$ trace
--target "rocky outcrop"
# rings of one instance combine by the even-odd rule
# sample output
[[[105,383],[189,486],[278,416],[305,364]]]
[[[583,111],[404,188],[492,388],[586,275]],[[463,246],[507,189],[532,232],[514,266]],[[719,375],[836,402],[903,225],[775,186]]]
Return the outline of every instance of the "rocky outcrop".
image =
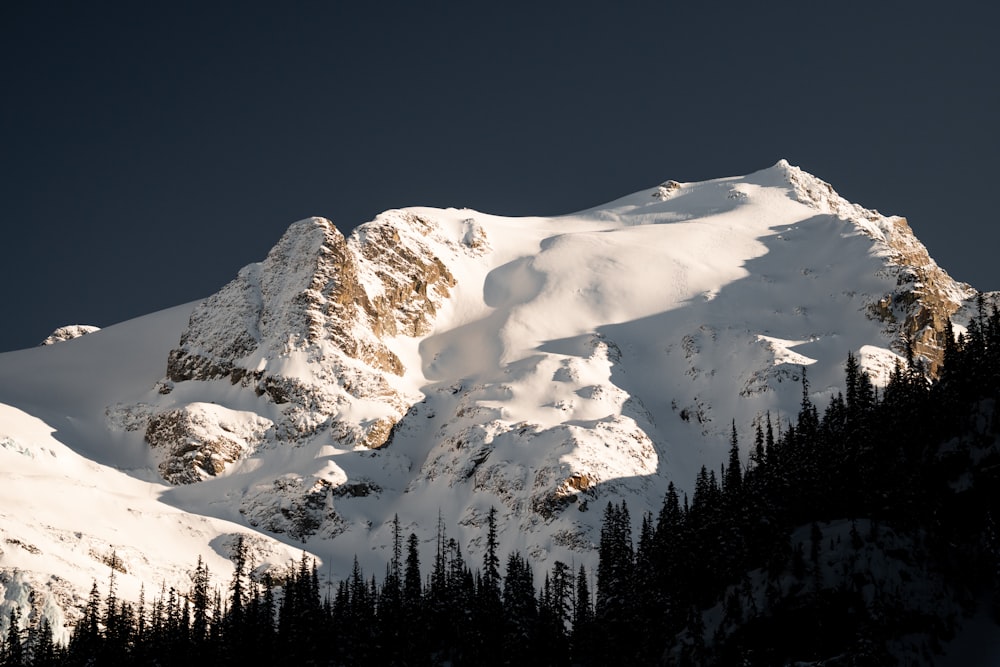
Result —
[[[95,332],[100,331],[99,327],[88,325],[68,325],[55,330],[39,344],[45,346],[74,339]]]
[[[677,191],[681,189],[681,184],[673,180],[668,180],[657,187],[652,196],[662,201],[665,201],[673,196]]]
[[[255,382],[259,385],[270,373],[247,362],[261,362],[291,351],[316,348],[326,343],[347,357],[360,361],[378,370],[398,374],[402,372],[402,362],[379,341],[377,333],[383,328],[377,311],[360,280],[357,260],[342,234],[327,219],[311,218],[292,225],[262,263],[244,268],[236,279],[197,307],[178,347],[170,352],[167,368],[167,379],[173,382],[227,378],[245,385]],[[374,329],[375,337],[360,337],[358,329]]]
[[[450,289],[455,285],[455,279],[442,260],[432,254],[424,254],[426,249],[417,244],[402,243],[400,230],[414,231],[424,236],[433,234],[437,227],[427,220],[411,213],[400,214],[379,219],[367,225],[353,238],[365,262],[373,268],[378,281],[377,292],[368,303],[366,311],[373,333],[379,337],[400,335],[419,336],[429,332],[440,304],[448,297]]]
[[[587,275],[585,266],[562,269],[559,246],[574,240],[574,226],[553,227],[538,249],[491,236],[504,227],[472,212],[413,209],[386,212],[345,238],[327,219],[312,218],[292,224],[262,263],[247,265],[231,283],[196,307],[177,346],[170,352],[159,397],[143,405],[108,410],[108,419],[124,431],[143,430],[165,480],[186,485],[222,475],[258,451],[264,464],[240,493],[239,510],[249,525],[298,539],[331,538],[347,530],[378,530],[358,517],[372,496],[456,492],[494,502],[507,519],[529,532],[552,523],[555,544],[588,551],[594,503],[621,492],[644,497],[667,468],[696,458],[683,445],[692,434],[711,439],[727,428],[732,410],[765,409],[812,359],[795,350],[839,332],[811,330],[806,306],[793,308],[795,339],[707,323],[731,314],[705,305],[696,329],[664,329],[663,360],[652,347],[642,353],[684,379],[664,396],[639,395],[653,386],[632,349],[625,364],[622,349],[600,331],[603,326],[626,346],[645,339],[632,319],[613,325],[594,319],[579,337],[532,341],[529,352],[516,350],[528,318],[546,317],[528,296],[507,302],[489,297],[497,285],[525,294]],[[936,267],[903,218],[888,217],[843,200],[830,185],[783,162],[759,177],[764,183],[706,188],[669,180],[631,205],[655,222],[701,216],[700,209],[687,210],[682,199],[691,193],[713,213],[763,205],[755,200],[760,187],[775,188],[789,220],[836,224],[845,239],[864,233],[873,243],[861,243],[875,277],[846,297],[845,315],[863,312],[881,325],[859,318],[890,366],[908,345],[937,372],[946,321],[973,292]],[[745,342],[750,370],[727,381],[713,379],[726,348]],[[758,230],[739,230],[751,239],[769,238],[775,230],[767,211]],[[613,242],[628,235],[591,239],[593,220],[586,219],[579,243]],[[749,303],[757,298],[754,281],[744,281],[718,301],[742,292]],[[473,277],[452,309],[445,307],[456,287],[456,275]],[[732,386],[743,387],[738,401],[720,409],[718,395]],[[504,266],[531,266],[541,264],[528,275],[504,273]],[[472,502],[455,516],[472,523],[477,511]],[[565,298],[602,290],[585,282]],[[713,304],[720,290],[712,288],[696,303]],[[531,219],[509,232],[533,231]],[[404,368],[418,354],[424,368]],[[445,309],[449,326],[434,330]],[[722,230],[717,221],[698,229]],[[818,291],[811,305],[827,303]],[[595,219],[618,219],[606,211]]]
[[[175,484],[189,484],[222,474],[232,464],[254,450],[273,428],[273,424],[267,419],[253,413],[231,411],[216,405],[193,403],[180,408],[155,415],[149,419],[145,435],[146,441],[153,449],[161,475],[169,482]]]
[[[867,209],[843,199],[830,184],[782,161],[777,166],[782,169],[798,200],[823,212],[832,214],[855,223],[860,230],[880,244],[888,260],[885,270],[887,276],[895,278],[896,288],[871,300],[867,303],[868,315],[886,324],[886,333],[894,339],[892,348],[904,356],[908,345],[915,357],[922,358],[931,377],[936,377],[943,359],[945,324],[976,292],[971,286],[954,280],[936,264],[903,217],[882,215],[876,210]]]
[[[383,341],[394,336],[425,334],[455,281],[444,262],[419,241],[437,230],[432,224],[408,213],[385,216],[362,227],[349,241],[327,219],[313,218],[294,223],[262,263],[245,267],[236,279],[197,306],[177,348],[170,351],[162,393],[170,393],[177,383],[226,379],[281,407],[282,418],[275,426],[278,440],[301,441],[330,426],[343,443],[376,448],[384,444],[393,425],[413,401],[393,388],[391,377],[405,372],[401,360]],[[377,401],[383,412],[365,420],[363,429],[355,423],[338,425],[337,415],[360,401]],[[157,442],[157,433],[147,433],[147,441]]]
[[[333,506],[332,488],[329,481],[322,479],[307,479],[295,474],[287,474],[274,480],[269,484],[263,484],[250,489],[240,505],[240,511],[251,525],[275,533],[286,534],[295,539],[303,541],[318,533],[323,537],[332,538],[344,531],[344,522]]]
[[[174,484],[191,484],[226,473],[234,464],[265,447],[300,446],[317,437],[335,447],[377,449],[388,444],[394,427],[417,398],[398,388],[404,365],[389,343],[395,338],[426,335],[456,282],[440,251],[480,256],[489,247],[485,232],[470,219],[463,224],[461,239],[447,238],[438,225],[407,211],[388,212],[345,238],[328,219],[312,218],[292,224],[263,262],[244,267],[235,279],[195,308],[177,346],[170,352],[157,403],[109,407],[109,420],[121,430],[143,429],[163,479]],[[359,498],[378,492],[379,487],[367,478],[349,479],[340,473],[334,484],[328,478],[284,474],[259,480],[241,500],[240,510],[250,525],[303,540],[317,534],[331,538],[345,528],[332,503],[334,498]],[[224,382],[235,409],[191,400],[200,395],[218,396],[218,382]]]
[[[886,242],[891,251],[892,266],[886,269],[895,275],[897,288],[869,306],[870,313],[888,325],[897,338],[896,351],[905,354],[906,344],[910,346],[914,355],[923,358],[932,377],[936,377],[943,360],[947,323],[966,301],[974,297],[976,291],[969,286],[955,281],[929,257],[925,247],[916,239],[905,218],[889,218],[892,230],[886,237]]]

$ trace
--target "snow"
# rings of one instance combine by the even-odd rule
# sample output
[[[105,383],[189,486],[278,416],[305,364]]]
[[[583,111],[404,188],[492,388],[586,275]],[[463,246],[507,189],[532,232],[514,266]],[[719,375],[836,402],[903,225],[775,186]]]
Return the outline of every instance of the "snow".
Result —
[[[1,545],[0,569],[66,576],[78,592],[106,576],[106,566],[88,552],[117,548],[136,572],[127,596],[162,579],[179,580],[201,553],[215,573],[228,567],[219,546],[237,532],[258,534],[277,561],[305,547],[339,576],[347,575],[355,553],[369,572],[382,571],[393,515],[431,549],[438,511],[473,563],[481,556],[482,528],[491,505],[501,511],[501,551],[520,550],[538,559],[593,564],[602,507],[610,499],[626,498],[638,523],[643,509],[657,510],[669,480],[688,490],[699,468],[724,460],[732,419],[743,434],[767,411],[777,420],[795,413],[801,397],[800,368],[807,366],[813,394],[819,399],[838,390],[847,353],[853,350],[877,380],[885,381],[895,359],[892,331],[866,315],[869,304],[898,288],[886,235],[903,234],[894,220],[842,200],[827,184],[784,162],[751,175],[650,188],[593,209],[558,217],[508,218],[467,210],[418,207],[383,213],[343,242],[321,218],[295,222],[265,261],[242,269],[239,279],[206,301],[215,311],[189,304],[103,329],[67,344],[0,355],[0,502],[3,534],[37,546],[43,556]],[[337,324],[316,284],[338,285],[332,250],[356,257],[356,281],[370,300],[385,295],[387,277],[405,284],[400,253],[438,259],[455,280],[446,298],[429,297],[435,304],[429,331],[377,337],[371,323],[359,318],[345,335],[360,343],[386,347],[403,363],[401,376],[346,355],[327,339],[305,345],[302,320]],[[142,433],[149,416],[183,408],[197,410],[213,433],[249,433],[257,422],[279,425],[220,475],[188,486],[166,487]],[[228,378],[163,383],[168,355],[183,337],[220,356],[236,331],[247,332],[231,361],[243,368],[295,380],[319,406],[277,403]],[[327,495],[316,515],[322,528],[300,542],[286,516],[312,494]],[[398,420],[384,449],[368,450],[349,434],[365,433],[381,419]],[[294,305],[308,291],[318,308],[304,313]],[[947,284],[958,304],[969,291]]]
[[[187,574],[198,555],[226,582],[231,570],[227,551],[219,546],[218,538],[248,531],[242,526],[190,513],[161,501],[166,487],[139,479],[124,472],[82,457],[58,440],[55,431],[39,419],[7,405],[0,405],[0,444],[0,468],[3,481],[0,487],[0,569],[9,576],[0,577],[5,617],[10,605],[18,605],[23,618],[31,617],[32,603],[28,593],[33,587],[44,593],[33,602],[52,619],[58,640],[68,638],[66,620],[73,620],[71,606],[81,604],[93,581],[106,586],[112,552],[121,560],[127,572],[116,574],[120,595],[135,600],[143,583],[151,595],[161,582],[184,589],[190,584]],[[297,550],[274,543],[270,562],[279,566],[294,558]]]

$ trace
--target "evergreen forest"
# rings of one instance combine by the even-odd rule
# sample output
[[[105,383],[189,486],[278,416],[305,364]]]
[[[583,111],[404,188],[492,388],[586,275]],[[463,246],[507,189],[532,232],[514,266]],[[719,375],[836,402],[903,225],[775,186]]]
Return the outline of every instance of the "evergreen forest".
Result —
[[[717,470],[701,469],[689,498],[671,485],[658,511],[634,518],[623,501],[605,505],[596,572],[557,562],[544,572],[521,553],[498,554],[496,511],[489,512],[482,562],[469,562],[439,519],[433,562],[421,564],[416,535],[404,536],[396,519],[391,559],[383,572],[365,572],[356,564],[348,579],[322,586],[316,564],[305,555],[282,576],[251,577],[246,547],[240,540],[233,555],[234,572],[226,590],[212,587],[208,570],[199,558],[188,590],[163,589],[134,603],[117,598],[114,566],[107,583],[94,588],[68,645],[56,645],[46,620],[10,617],[0,647],[0,666],[151,665],[165,666],[273,664],[320,665],[859,665],[932,664],[970,616],[1000,614],[1000,313],[980,303],[978,313],[959,337],[948,327],[942,368],[933,383],[911,352],[895,369],[886,387],[876,388],[853,354],[846,357],[844,391],[821,407],[811,401],[806,370],[802,370],[802,400],[796,419],[781,423],[762,415],[751,433],[740,434],[733,424],[729,460]]]

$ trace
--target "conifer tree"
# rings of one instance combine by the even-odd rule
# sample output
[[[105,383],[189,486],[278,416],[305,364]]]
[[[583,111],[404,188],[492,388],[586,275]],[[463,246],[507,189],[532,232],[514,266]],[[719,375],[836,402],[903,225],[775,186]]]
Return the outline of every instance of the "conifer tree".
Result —
[[[117,572],[123,569],[123,565],[114,549],[107,561],[109,568],[108,592],[105,602],[105,608],[103,616],[103,634],[99,653],[103,662],[120,662],[124,660],[128,649],[129,631],[128,620],[123,612],[117,593]]]
[[[419,540],[416,534],[411,532],[407,539],[404,566],[402,594],[402,601],[406,643],[415,653],[423,653],[428,633],[425,626],[426,618],[423,612],[423,599],[422,578],[419,551]]]
[[[496,508],[491,506],[487,518],[487,542],[483,565],[483,586],[484,594],[488,596],[495,595],[499,599],[500,579],[500,562],[498,554],[497,528],[496,521]]]
[[[189,597],[192,603],[192,640],[195,646],[199,646],[207,640],[209,623],[209,593],[210,579],[208,569],[199,554],[195,570],[191,576],[192,585]]]
[[[653,559],[654,585],[660,596],[661,614],[663,626],[668,628],[675,627],[680,620],[677,616],[677,607],[681,593],[680,582],[686,578],[682,574],[684,561],[690,551],[688,547],[684,514],[675,485],[672,480],[668,486],[653,534]]]
[[[397,663],[403,661],[403,655],[399,650],[403,642],[403,629],[405,624],[403,603],[402,562],[402,539],[398,516],[397,514],[392,522],[393,534],[393,542],[392,557],[386,568],[386,572],[378,598],[378,615],[379,643],[390,652],[384,656],[389,662]]]
[[[723,479],[723,492],[734,497],[738,495],[740,491],[742,479],[738,438],[735,421],[735,418],[732,423],[728,464],[726,468],[726,473]]]
[[[530,565],[519,552],[515,551],[508,556],[503,589],[503,606],[506,635],[505,645],[510,652],[509,657],[513,664],[526,664],[532,661],[531,653],[534,639],[533,631],[536,625],[537,611],[533,575]]]
[[[23,643],[20,616],[16,606],[12,606],[9,613],[7,632],[3,642],[2,651],[3,664],[7,667],[25,667],[25,655]]]
[[[573,589],[573,572],[566,563],[556,560],[553,564],[550,578],[551,588],[550,605],[557,623],[557,627],[562,629],[563,634],[569,628],[572,621]]]
[[[599,560],[597,578],[597,594],[595,604],[595,624],[608,638],[599,647],[602,660],[611,660],[615,657],[631,656],[635,643],[633,639],[634,630],[633,579],[634,554],[631,533],[631,522],[627,506],[624,499],[620,506],[609,503],[605,511],[599,547]]]
[[[477,641],[475,652],[478,664],[497,664],[504,645],[504,626],[496,620],[503,617],[499,550],[497,530],[497,510],[492,505],[487,515],[486,529],[486,547],[483,554],[482,572],[476,587],[475,621]]]
[[[407,552],[405,564],[403,587],[403,597],[404,605],[408,612],[408,617],[418,613],[422,596],[422,576],[420,571],[419,542],[415,533],[410,533],[407,540]]]
[[[765,440],[762,425],[758,419],[755,426],[754,447],[751,456],[752,467],[758,468],[764,464],[766,459],[765,448]]]
[[[244,622],[245,588],[246,567],[248,556],[248,549],[243,535],[239,534],[237,538],[231,556],[234,567],[233,576],[229,585],[230,594],[228,607],[230,631],[236,635],[241,634]]]
[[[587,574],[585,567],[581,563],[576,578],[575,591],[572,615],[572,629],[571,634],[573,663],[583,665],[591,664],[595,657],[593,649],[594,637],[594,627],[593,611]]]
[[[56,647],[53,640],[53,633],[49,621],[46,617],[42,617],[34,634],[33,640],[29,642],[30,652],[30,664],[34,667],[54,667],[57,661],[56,654]]]
[[[102,639],[100,628],[101,616],[101,600],[97,582],[93,581],[91,588],[82,618],[72,635],[70,643],[69,650],[75,661],[82,663],[97,661]]]

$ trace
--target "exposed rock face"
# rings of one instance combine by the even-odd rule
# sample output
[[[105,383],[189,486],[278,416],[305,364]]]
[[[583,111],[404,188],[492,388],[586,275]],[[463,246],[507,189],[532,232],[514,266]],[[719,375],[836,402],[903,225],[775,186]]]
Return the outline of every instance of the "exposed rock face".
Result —
[[[975,290],[967,285],[956,282],[930,258],[924,246],[916,239],[904,218],[893,218],[894,233],[887,236],[887,243],[893,252],[894,270],[898,288],[871,305],[871,312],[889,325],[899,338],[901,351],[905,353],[905,346],[908,342],[914,355],[925,359],[931,376],[936,376],[943,361],[946,325],[966,300],[974,298]]]
[[[843,361],[852,350],[877,384],[884,384],[908,345],[936,372],[949,316],[960,326],[976,315],[975,292],[938,269],[902,218],[887,217],[845,201],[827,184],[785,163],[751,175],[697,183],[669,182],[566,217],[504,218],[466,210],[418,208],[385,213],[345,238],[329,221],[315,218],[294,223],[262,262],[245,267],[234,280],[195,308],[188,322],[158,315],[59,349],[3,356],[0,365],[16,361],[0,384],[10,396],[44,400],[44,383],[20,390],[33,363],[45,359],[38,377],[60,377],[57,420],[37,428],[26,419],[0,419],[0,454],[17,463],[5,477],[8,498],[34,498],[21,481],[53,469],[50,496],[91,508],[100,497],[119,513],[88,534],[72,525],[49,526],[51,513],[17,501],[0,522],[0,591],[31,586],[68,611],[55,626],[77,619],[87,587],[28,574],[24,562],[75,555],[85,585],[117,563],[155,585],[165,571],[188,581],[183,566],[152,558],[157,540],[171,536],[172,554],[199,542],[225,560],[235,539],[254,532],[282,534],[281,542],[255,538],[281,564],[292,541],[316,554],[336,575],[346,575],[354,553],[368,572],[384,567],[397,512],[404,532],[417,534],[425,561],[433,545],[436,514],[472,561],[482,556],[488,512],[496,508],[501,552],[594,566],[605,503],[627,500],[636,525],[645,511],[658,511],[668,484],[688,493],[701,465],[715,471],[729,450],[731,426],[738,428],[744,462],[751,428],[769,418],[779,430],[801,406],[803,369],[808,368],[810,394],[819,407],[841,389]],[[80,457],[97,451],[126,471],[112,488],[110,470]],[[149,461],[175,489],[146,484]],[[49,432],[63,432],[81,447],[71,455]],[[133,361],[103,372],[122,346]],[[172,331],[169,355],[162,345],[163,331]],[[156,367],[138,363],[153,349]],[[95,364],[76,363],[96,349]],[[102,427],[94,406],[106,406]]]
[[[291,473],[274,479],[270,484],[263,484],[250,489],[240,506],[240,511],[251,525],[275,533],[284,533],[298,540],[305,540],[319,532],[323,537],[332,538],[344,530],[344,522],[333,507],[331,484],[325,480],[307,478]]]
[[[99,327],[88,325],[69,325],[57,329],[39,344],[45,346],[74,339],[90,333],[100,331]]]
[[[253,413],[232,411],[217,405],[193,403],[177,409],[157,414],[149,419],[146,431],[146,438],[159,462],[158,467],[164,479],[175,484],[189,484],[223,473],[226,469],[262,443],[274,426],[269,420]]]
[[[564,286],[558,300],[570,299],[589,314],[586,294],[601,295],[606,280],[584,266],[559,274],[562,248],[596,249],[627,235],[587,219],[579,230],[554,224],[534,247],[492,237],[495,229],[531,235],[533,221],[500,224],[462,212],[415,209],[387,212],[345,237],[326,219],[312,218],[293,224],[261,263],[246,266],[232,282],[196,307],[178,345],[170,353],[158,401],[109,409],[108,417],[120,430],[143,430],[165,480],[187,485],[227,473],[248,456],[266,460],[268,473],[251,477],[237,503],[249,525],[302,540],[373,528],[362,508],[373,496],[413,494],[414,502],[458,493],[454,515],[463,527],[482,525],[485,498],[496,505],[504,522],[527,534],[552,529],[525,549],[544,550],[545,541],[575,551],[590,552],[597,515],[589,507],[617,494],[657,495],[668,465],[694,460],[687,438],[726,435],[734,413],[745,422],[766,411],[815,359],[807,346],[846,346],[838,318],[809,315],[836,305],[844,318],[858,317],[872,336],[861,356],[869,369],[890,369],[909,344],[934,374],[941,361],[945,323],[975,292],[936,267],[903,218],[884,216],[841,199],[830,185],[783,162],[751,182],[705,185],[692,197],[693,185],[669,181],[643,195],[636,209],[662,222],[708,219],[718,212],[760,206],[762,187],[784,203],[783,218],[808,227],[795,237],[800,242],[821,227],[865,253],[868,277],[855,292],[851,276],[829,270],[831,260],[810,244],[801,269],[769,264],[765,275],[712,288],[684,301],[693,321],[658,314],[665,326],[661,343],[644,349],[644,319],[594,316],[582,334],[533,339],[532,323],[551,312],[537,307],[549,288]],[[776,281],[798,300],[799,279],[816,280],[813,268],[830,284],[831,298],[813,288],[807,304],[775,302],[772,317],[762,319],[756,305]],[[768,208],[756,232],[755,241],[779,239]],[[626,205],[594,216],[619,223],[633,211]],[[692,229],[694,234],[729,234],[717,221]],[[471,276],[481,284],[457,285],[455,275]],[[564,318],[570,314],[561,302],[551,305]],[[450,313],[444,328],[436,328],[442,312]],[[678,290],[692,276],[680,272]],[[644,375],[658,363],[661,376]],[[720,398],[733,386],[738,398]],[[596,267],[609,258],[596,254]]]
[[[652,195],[661,201],[664,201],[668,199],[681,188],[681,184],[673,180],[668,180],[657,187],[656,191]]]
[[[413,239],[401,239],[399,221],[391,216],[371,223],[349,243],[330,221],[316,217],[293,224],[261,264],[246,266],[235,280],[197,307],[178,347],[170,352],[163,392],[169,393],[176,383],[222,379],[250,389],[283,409],[277,424],[278,439],[294,441],[311,437],[337,414],[358,401],[378,401],[384,414],[374,415],[365,429],[344,428],[339,435],[347,441],[374,447],[383,445],[391,427],[411,402],[393,387],[390,377],[403,374],[403,363],[382,341],[388,337],[426,333],[441,302],[455,283],[445,264]],[[434,231],[432,224],[402,213],[409,229],[427,235]],[[151,444],[158,444],[158,429],[146,434]]]
[[[358,336],[354,328],[383,329],[382,323],[376,320],[376,310],[359,280],[357,263],[342,234],[327,220],[315,218],[293,224],[261,265],[251,265],[242,270],[238,278],[201,304],[192,315],[189,329],[183,334],[179,347],[171,351],[166,376],[173,382],[227,378],[246,385],[253,381],[265,392],[269,387],[264,378],[276,375],[249,365],[251,358],[267,361],[268,355],[315,348],[327,342],[345,355],[387,372],[401,373],[401,362],[383,346]],[[279,403],[287,401],[287,395],[279,389],[272,397]]]
[[[415,231],[424,236],[434,234],[435,224],[411,213],[398,216],[381,218],[366,226],[358,236],[360,253],[368,265],[372,267],[381,285],[365,308],[373,332],[377,337],[404,335],[416,337],[428,333],[438,308],[456,281],[442,260],[432,254],[422,254],[427,249],[401,242],[400,228],[404,226],[409,231]],[[473,245],[479,239],[473,238]]]
[[[489,247],[485,232],[469,219],[459,242],[444,238],[439,226],[411,213],[393,211],[360,228],[347,240],[328,219],[312,218],[292,224],[263,262],[243,268],[237,278],[196,307],[177,347],[170,351],[158,405],[117,406],[107,414],[117,429],[143,429],[164,479],[175,484],[191,484],[224,473],[235,463],[264,447],[298,446],[319,435],[336,447],[377,449],[387,444],[394,426],[417,398],[399,387],[404,364],[386,341],[427,334],[456,281],[445,263],[431,250],[427,240],[460,254],[479,256]],[[350,480],[338,470],[330,476],[285,475],[254,485],[239,506],[250,525],[302,539],[318,533],[331,538],[344,529],[332,499],[369,496],[378,486],[363,478]],[[217,382],[226,382],[235,405],[251,407],[252,413],[193,400]]]
[[[895,277],[896,289],[869,303],[868,308],[870,315],[885,323],[888,333],[895,337],[894,350],[904,356],[908,344],[913,354],[924,359],[931,376],[935,378],[943,360],[945,324],[964,304],[975,298],[976,292],[971,286],[954,280],[933,261],[923,244],[914,235],[905,218],[896,216],[885,216],[847,201],[838,195],[831,185],[781,161],[789,180],[799,201],[856,223],[860,230],[884,246],[884,252],[889,261],[885,269],[886,275]]]

